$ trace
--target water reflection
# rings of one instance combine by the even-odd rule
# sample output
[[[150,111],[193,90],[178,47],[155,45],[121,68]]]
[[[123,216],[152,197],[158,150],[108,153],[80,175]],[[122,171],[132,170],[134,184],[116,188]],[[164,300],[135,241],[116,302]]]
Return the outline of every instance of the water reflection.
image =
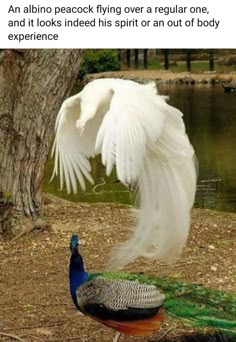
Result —
[[[198,191],[196,201],[196,206],[220,210],[232,211],[236,211],[236,93],[224,93],[220,86],[207,87],[187,86],[185,87],[176,87],[166,88],[162,87],[161,92],[170,94],[170,103],[183,111],[187,130],[191,141],[195,148],[199,163],[199,172]]]
[[[184,114],[184,119],[190,139],[196,151],[199,163],[199,173],[198,188],[195,205],[198,207],[235,212],[236,212],[236,93],[224,93],[220,86],[188,86],[180,85],[176,86],[164,85],[160,85],[159,88],[160,93],[170,95],[170,99],[169,103],[180,109]],[[119,183],[115,183],[116,177],[114,171],[111,178],[105,177],[103,167],[99,158],[92,161],[94,179],[96,187],[89,185],[85,193],[81,192],[77,195],[67,195],[65,191],[59,192],[59,179],[54,179],[52,183],[48,184],[52,167],[52,160],[47,163],[45,174],[44,190],[46,191],[73,201],[100,202],[111,202],[130,203],[132,196],[128,190]]]

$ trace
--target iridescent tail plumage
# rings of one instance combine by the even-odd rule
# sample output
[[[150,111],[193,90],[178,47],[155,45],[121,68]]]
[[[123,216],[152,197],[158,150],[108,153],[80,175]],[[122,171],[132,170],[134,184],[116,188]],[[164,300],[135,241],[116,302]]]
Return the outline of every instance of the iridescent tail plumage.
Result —
[[[143,274],[133,274],[121,273],[105,272],[103,273],[98,273],[90,274],[90,279],[99,276],[115,279],[124,279],[132,281],[134,280],[142,283],[155,285],[165,295],[164,308],[166,315],[173,319],[181,320],[181,322],[185,327],[198,328],[209,328],[226,333],[230,335],[236,336],[236,294],[234,293],[207,288],[201,285],[181,282],[165,278],[160,278],[155,276],[151,276]]]

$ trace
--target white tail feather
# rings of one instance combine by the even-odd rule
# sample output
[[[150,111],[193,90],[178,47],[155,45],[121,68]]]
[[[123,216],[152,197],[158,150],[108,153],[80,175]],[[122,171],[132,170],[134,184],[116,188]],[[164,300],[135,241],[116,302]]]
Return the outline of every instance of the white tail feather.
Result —
[[[187,240],[190,222],[189,223],[190,212],[193,202],[193,195],[195,192],[195,185],[196,173],[193,163],[187,163],[180,168],[175,168],[170,165],[165,165],[158,162],[157,159],[149,160],[148,165],[144,169],[139,185],[141,197],[141,206],[137,213],[137,225],[132,235],[128,241],[114,248],[111,262],[112,268],[123,266],[140,256],[154,257],[166,262],[174,261],[180,254]]]
[[[119,245],[113,249],[110,265],[113,269],[122,267],[140,256],[156,258],[164,262],[170,262],[175,260],[180,255],[187,240],[190,224],[190,211],[193,205],[196,188],[196,168],[194,152],[192,147],[184,130],[184,125],[180,131],[178,124],[174,130],[173,122],[173,118],[169,117],[166,127],[156,146],[150,146],[149,150],[146,154],[146,158],[138,182],[140,197],[140,207],[137,211],[137,224],[128,241]],[[170,131],[174,134],[170,136]]]

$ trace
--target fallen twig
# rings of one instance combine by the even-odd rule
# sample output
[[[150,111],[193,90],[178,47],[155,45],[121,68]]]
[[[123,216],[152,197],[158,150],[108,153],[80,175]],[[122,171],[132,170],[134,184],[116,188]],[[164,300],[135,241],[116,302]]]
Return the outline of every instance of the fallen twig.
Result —
[[[44,342],[45,340],[37,336],[29,334],[24,334],[26,335],[21,335],[27,337],[27,338],[31,337],[35,339],[33,340],[36,340]]]
[[[55,342],[66,341],[70,341],[78,339],[80,342],[82,337],[80,336],[75,336],[73,337],[69,337],[65,338],[67,337],[62,338],[50,339],[50,342]]]
[[[14,339],[18,341],[25,342],[25,340],[21,338],[20,337],[13,334],[11,334],[0,332],[0,335],[3,336],[8,337],[12,339]]]
[[[159,342],[165,338],[173,329],[174,328],[171,328],[167,330],[158,340],[158,342]]]

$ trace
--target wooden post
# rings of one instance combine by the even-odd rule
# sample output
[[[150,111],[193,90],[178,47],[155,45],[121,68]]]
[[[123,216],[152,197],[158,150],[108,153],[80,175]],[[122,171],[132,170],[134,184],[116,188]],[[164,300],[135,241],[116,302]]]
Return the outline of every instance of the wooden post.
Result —
[[[210,71],[214,71],[214,51],[213,50],[209,50],[209,69]]]
[[[139,50],[137,49],[134,50],[135,64],[135,68],[138,69],[139,67]]]
[[[165,70],[168,70],[169,68],[169,50],[168,49],[164,49],[164,66]]]
[[[187,50],[186,62],[187,66],[187,71],[189,71],[190,73],[191,69],[191,50]]]
[[[144,61],[144,69],[147,69],[148,67],[148,49],[144,49],[143,54],[144,52],[144,57],[143,55]]]

